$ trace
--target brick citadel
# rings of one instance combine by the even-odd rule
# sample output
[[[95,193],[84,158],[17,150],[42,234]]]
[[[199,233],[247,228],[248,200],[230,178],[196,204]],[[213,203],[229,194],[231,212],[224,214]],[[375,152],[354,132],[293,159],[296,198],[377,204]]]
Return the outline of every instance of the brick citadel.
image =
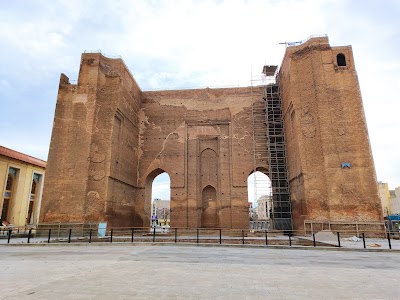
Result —
[[[165,171],[169,174],[171,182],[171,226],[198,228],[249,228],[247,178],[252,172],[260,171],[268,175],[272,182],[272,227],[276,229],[300,229],[306,220],[318,221],[369,222],[383,221],[373,161],[351,46],[330,47],[327,37],[314,37],[299,45],[288,46],[278,73],[275,66],[264,66],[264,75],[276,78],[274,83],[254,87],[152,91],[142,91],[121,59],[109,59],[98,53],[82,53],[78,84],[71,84],[67,76],[61,75],[40,215],[41,222],[93,222],[106,221],[112,226],[149,226],[151,213],[151,189],[154,178]]]

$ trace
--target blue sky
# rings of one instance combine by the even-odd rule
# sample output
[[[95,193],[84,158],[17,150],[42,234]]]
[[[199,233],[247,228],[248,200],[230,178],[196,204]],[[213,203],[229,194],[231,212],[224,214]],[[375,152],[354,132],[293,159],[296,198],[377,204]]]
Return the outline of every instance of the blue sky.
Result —
[[[64,73],[72,79],[77,79],[81,52],[88,50],[100,50],[108,56],[121,56],[143,90],[225,86],[249,85],[251,77],[259,74],[264,64],[280,64],[285,50],[280,42],[302,40],[313,34],[328,34],[331,45],[352,45],[359,78],[378,180],[389,183],[390,189],[400,185],[400,120],[399,116],[400,104],[397,87],[400,82],[400,1],[315,0],[233,1],[89,1],[29,1],[16,0],[0,2],[0,111],[0,145],[47,160],[60,73]]]

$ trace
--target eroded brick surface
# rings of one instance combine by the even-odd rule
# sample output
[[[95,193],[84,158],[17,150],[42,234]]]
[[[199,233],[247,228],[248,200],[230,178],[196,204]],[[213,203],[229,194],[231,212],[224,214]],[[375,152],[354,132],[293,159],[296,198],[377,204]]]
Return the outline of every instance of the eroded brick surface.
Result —
[[[254,166],[252,107],[253,103],[263,103],[263,87],[158,91],[142,92],[121,60],[108,59],[97,53],[84,53],[82,57],[78,84],[73,86],[65,75],[61,76],[41,209],[41,222],[86,222],[107,221],[114,226],[148,226],[150,222],[151,185],[154,178],[165,171],[171,178],[171,227],[207,227],[248,228],[247,177],[255,167],[268,169],[267,161],[257,161]],[[318,220],[369,221],[381,221],[381,211],[376,184],[375,174],[351,47],[330,47],[326,39],[313,39],[303,45],[288,48],[279,75],[286,138],[288,167],[295,227],[301,227],[304,219]],[[339,52],[346,55],[347,67],[337,67],[336,56]],[[342,168],[341,163],[351,163],[351,168]]]

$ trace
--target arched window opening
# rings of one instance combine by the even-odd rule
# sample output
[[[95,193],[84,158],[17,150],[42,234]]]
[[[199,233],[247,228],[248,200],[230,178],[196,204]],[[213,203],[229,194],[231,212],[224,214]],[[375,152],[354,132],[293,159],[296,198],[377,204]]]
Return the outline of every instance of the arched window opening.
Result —
[[[260,230],[268,229],[273,209],[271,181],[265,173],[260,171],[257,171],[250,174],[247,179],[248,193],[249,220],[251,229]]]
[[[6,189],[4,193],[2,210],[1,215],[1,223],[6,222],[8,222],[9,215],[11,202],[12,200],[14,187],[17,174],[17,169],[10,167],[9,169],[9,173],[7,178]]]
[[[37,198],[38,189],[40,176],[39,174],[33,174],[33,178],[31,186],[31,192],[29,200],[28,210],[28,214],[26,218],[26,223],[28,224],[32,224],[36,221],[34,219],[35,201]]]
[[[164,229],[170,227],[171,213],[171,194],[170,179],[169,175],[165,172],[163,172],[155,177],[152,183],[151,190],[151,226],[157,228]]]
[[[340,53],[338,54],[337,55],[337,65],[340,66],[346,66],[346,59],[344,54]]]

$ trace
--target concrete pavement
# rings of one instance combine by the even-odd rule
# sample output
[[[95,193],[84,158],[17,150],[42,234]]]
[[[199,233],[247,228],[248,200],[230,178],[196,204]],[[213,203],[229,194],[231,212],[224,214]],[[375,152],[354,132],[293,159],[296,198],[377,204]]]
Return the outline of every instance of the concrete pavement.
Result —
[[[107,246],[85,245],[79,246],[53,245],[45,246],[0,246],[1,261],[0,268],[0,299],[196,299],[398,299],[400,294],[399,277],[400,255],[395,252],[326,251],[287,249],[186,246],[111,245]]]

